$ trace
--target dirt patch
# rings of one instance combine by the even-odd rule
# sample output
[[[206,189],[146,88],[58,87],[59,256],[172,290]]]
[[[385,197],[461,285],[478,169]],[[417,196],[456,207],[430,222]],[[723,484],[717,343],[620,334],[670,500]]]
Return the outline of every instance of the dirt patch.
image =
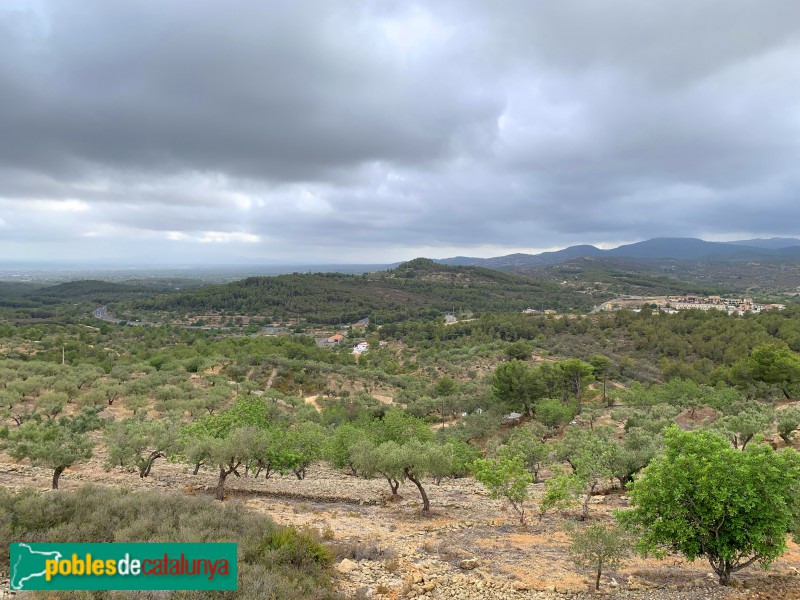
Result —
[[[318,395],[312,395],[304,397],[304,402],[314,407],[317,411],[321,411],[322,410],[317,401]]]
[[[562,518],[550,515],[525,527],[516,524],[516,515],[502,502],[490,499],[484,488],[471,479],[445,480],[439,485],[425,481],[434,514],[428,517],[420,515],[421,503],[416,489],[411,484],[402,485],[400,498],[387,502],[388,486],[383,480],[363,480],[322,465],[313,465],[304,481],[288,476],[230,478],[228,502],[243,504],[247,509],[270,515],[276,522],[314,529],[324,540],[356,546],[365,555],[379,557],[353,561],[354,567],[335,572],[340,589],[347,595],[361,590],[375,598],[406,598],[412,593],[436,598],[477,599],[589,597],[590,574],[576,569],[567,552],[568,542]],[[734,576],[738,587],[719,588],[706,561],[689,563],[677,556],[662,561],[634,559],[618,570],[605,573],[601,584],[613,597],[655,600],[678,598],[800,598],[800,548],[791,542],[788,551],[767,574],[753,567]],[[216,482],[216,473],[204,469],[195,477],[188,465],[157,461],[150,478],[140,479],[136,473],[119,468],[104,470],[105,452],[99,447],[93,460],[70,469],[62,476],[62,487],[69,490],[88,482],[139,489],[182,491],[189,494],[211,494]],[[48,490],[52,471],[14,462],[0,453],[0,485],[10,489],[30,487]],[[612,509],[625,507],[625,496],[611,493],[601,504],[592,504],[590,519],[610,521]],[[539,483],[531,488],[535,499],[530,504],[531,515],[544,487]],[[462,560],[476,558],[478,566],[468,571],[459,567]]]

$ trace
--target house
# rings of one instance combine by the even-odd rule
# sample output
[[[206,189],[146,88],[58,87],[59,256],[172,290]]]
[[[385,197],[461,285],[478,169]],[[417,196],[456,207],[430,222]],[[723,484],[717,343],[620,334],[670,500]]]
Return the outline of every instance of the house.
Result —
[[[355,345],[352,352],[354,354],[361,354],[367,352],[369,349],[369,343],[365,341],[366,342],[361,342]]]
[[[447,314],[444,316],[445,324],[450,324],[458,322],[455,316],[456,315],[451,314]]]
[[[315,341],[317,346],[321,348],[337,346],[344,340],[344,336],[341,334],[335,334],[331,336],[326,338],[317,338]]]

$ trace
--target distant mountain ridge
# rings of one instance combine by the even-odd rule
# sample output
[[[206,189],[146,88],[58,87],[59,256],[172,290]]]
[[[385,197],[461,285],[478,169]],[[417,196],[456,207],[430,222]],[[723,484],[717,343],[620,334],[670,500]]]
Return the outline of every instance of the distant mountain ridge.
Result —
[[[764,239],[763,238],[725,242],[729,244],[769,249],[781,249],[796,246],[800,246],[800,239],[794,238],[788,238],[776,237]]]
[[[536,254],[518,253],[499,257],[487,258],[458,257],[442,259],[437,262],[455,266],[477,266],[502,270],[512,270],[516,268],[535,268],[556,265],[576,258],[605,257],[645,260],[656,259],[693,260],[711,259],[747,261],[761,259],[800,259],[800,239],[786,238],[759,239],[725,242],[712,242],[694,238],[654,238],[649,240],[620,246],[612,249],[604,250],[591,245],[581,245],[571,246],[561,250]]]

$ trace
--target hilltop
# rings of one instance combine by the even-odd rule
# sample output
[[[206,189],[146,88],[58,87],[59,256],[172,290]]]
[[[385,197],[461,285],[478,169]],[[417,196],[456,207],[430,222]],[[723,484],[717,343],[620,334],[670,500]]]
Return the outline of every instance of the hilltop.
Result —
[[[134,311],[180,313],[203,313],[211,311],[237,314],[269,316],[279,321],[299,318],[314,323],[346,323],[369,317],[375,323],[396,322],[410,318],[435,317],[452,311],[473,313],[494,312],[518,312],[531,307],[553,309],[561,312],[586,311],[615,293],[636,293],[644,290],[655,293],[702,292],[708,290],[702,286],[687,284],[665,277],[652,277],[618,273],[598,280],[600,284],[584,285],[583,280],[576,282],[523,276],[482,267],[445,265],[426,258],[418,258],[388,270],[358,275],[335,273],[296,274],[267,277],[251,277],[236,282],[136,300],[129,306]]]
[[[236,282],[139,300],[132,303],[135,310],[177,312],[225,311],[230,313],[271,315],[277,320],[299,317],[310,322],[326,323],[351,322],[368,316],[379,322],[390,322],[412,317],[434,316],[460,309],[475,311],[518,311],[534,305],[563,310],[585,310],[594,304],[594,299],[575,294],[553,282],[541,281],[484,268],[441,265],[429,259],[415,259],[390,270],[360,275],[332,273],[297,274],[268,277],[251,277]]]

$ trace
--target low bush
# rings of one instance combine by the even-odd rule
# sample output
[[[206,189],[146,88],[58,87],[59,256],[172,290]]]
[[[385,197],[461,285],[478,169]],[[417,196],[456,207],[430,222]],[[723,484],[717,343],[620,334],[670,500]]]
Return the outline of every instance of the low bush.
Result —
[[[85,486],[74,491],[42,494],[34,491],[24,491],[14,494],[0,488],[0,564],[9,564],[9,542],[234,542],[238,543],[239,573],[238,591],[225,592],[191,591],[161,592],[100,592],[50,592],[25,596],[30,598],[101,599],[154,598],[176,600],[198,600],[211,597],[242,600],[301,598],[315,600],[338,598],[326,569],[333,554],[309,532],[277,525],[267,517],[248,512],[239,505],[221,505],[211,499],[89,486]]]

